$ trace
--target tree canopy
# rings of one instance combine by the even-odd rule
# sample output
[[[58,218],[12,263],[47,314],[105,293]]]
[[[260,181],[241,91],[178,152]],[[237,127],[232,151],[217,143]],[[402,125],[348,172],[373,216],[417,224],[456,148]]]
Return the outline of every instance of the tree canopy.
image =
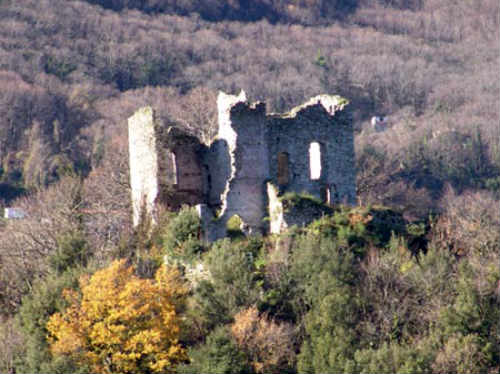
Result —
[[[164,372],[187,358],[185,351],[178,342],[179,332],[179,324],[176,308],[186,291],[177,271],[163,266],[157,272],[154,280],[142,279],[135,275],[133,267],[127,266],[124,260],[114,262],[108,267],[97,272],[89,278],[80,279],[81,296],[75,291],[65,290],[64,295],[70,304],[64,313],[57,313],[51,316],[47,324],[49,336],[50,349],[53,355],[70,355],[78,362],[89,367],[92,372],[131,373]]]

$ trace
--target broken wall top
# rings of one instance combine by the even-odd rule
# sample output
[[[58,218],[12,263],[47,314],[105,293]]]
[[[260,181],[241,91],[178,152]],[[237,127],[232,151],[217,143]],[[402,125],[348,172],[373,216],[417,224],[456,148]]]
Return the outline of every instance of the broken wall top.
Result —
[[[229,121],[231,114],[244,114],[245,110],[260,114],[266,114],[267,117],[274,118],[295,118],[301,114],[317,107],[322,107],[329,116],[333,116],[338,112],[343,111],[345,107],[349,104],[348,100],[338,95],[333,95],[323,94],[313,97],[302,104],[291,109],[290,111],[282,113],[265,113],[266,107],[265,103],[261,102],[255,102],[251,103],[247,101],[246,93],[242,90],[239,95],[232,95],[220,92],[217,100],[219,117],[219,121],[224,120],[223,122]]]

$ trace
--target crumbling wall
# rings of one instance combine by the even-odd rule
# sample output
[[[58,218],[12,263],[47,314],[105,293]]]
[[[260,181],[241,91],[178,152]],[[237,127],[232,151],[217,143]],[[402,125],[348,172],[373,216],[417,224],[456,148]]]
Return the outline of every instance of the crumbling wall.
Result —
[[[268,181],[267,188],[269,204],[270,232],[274,234],[280,233],[292,226],[304,227],[313,221],[322,217],[322,216],[331,214],[333,210],[330,206],[311,196],[306,194],[290,193],[290,192],[283,195],[279,195],[279,188]]]
[[[129,120],[129,148],[131,188],[134,226],[139,223],[141,212],[144,208],[144,213],[154,219],[155,208],[159,203],[172,210],[178,210],[183,204],[194,205],[206,202],[208,193],[207,182],[207,174],[204,170],[202,161],[206,148],[197,138],[175,127],[165,125],[155,118],[154,111],[150,106],[138,110]]]
[[[173,127],[168,128],[155,122],[152,108],[143,108],[129,119],[131,180],[134,211],[134,225],[138,222],[141,203],[148,214],[153,214],[154,203],[162,203],[172,209],[177,209],[183,204],[198,205],[205,239],[211,241],[225,236],[227,220],[237,214],[243,222],[244,230],[248,234],[267,231],[270,222],[271,232],[278,232],[293,224],[304,225],[325,212],[317,206],[287,205],[280,198],[287,192],[305,193],[322,200],[328,204],[342,203],[355,204],[354,140],[350,114],[346,107],[347,101],[339,96],[320,95],[284,114],[266,114],[265,103],[248,103],[243,92],[237,96],[220,93],[218,99],[219,128],[218,137],[209,147],[204,146],[197,138]],[[311,164],[319,164],[321,168],[311,172]]]
[[[164,164],[169,165],[171,172],[171,176],[163,179],[161,191],[161,202],[170,209],[176,210],[180,208],[182,204],[194,205],[205,202],[208,193],[207,184],[207,175],[203,169],[203,165],[202,161],[205,147],[197,138],[175,127],[168,127],[165,134],[161,137],[161,143],[166,150],[167,148],[169,155],[169,160]]]
[[[129,144],[129,157],[130,173],[131,193],[133,213],[133,222],[134,226],[138,224],[140,219],[141,211],[144,208],[144,213],[149,216],[153,216],[154,204],[158,194],[158,158],[156,150],[156,138],[154,122],[154,114],[151,107],[145,107],[140,109],[132,116],[128,120]]]
[[[354,141],[350,115],[346,108],[347,101],[339,96],[320,95],[284,114],[275,114],[268,116],[270,164],[270,172],[273,183],[279,187],[280,193],[291,191],[308,193],[331,204],[342,202],[351,204],[355,204]],[[311,178],[311,167],[310,148],[312,143],[319,143],[321,170],[319,178],[315,179]],[[288,176],[287,183],[283,183],[283,177],[278,169],[280,165],[279,158],[283,154],[287,155],[288,161],[287,170]]]
[[[229,147],[225,139],[216,139],[205,152],[203,156],[203,166],[207,176],[208,205],[216,209],[221,209],[222,205],[222,197],[226,189],[226,185],[232,173],[231,166],[231,157],[229,151]]]
[[[263,221],[266,214],[266,202],[265,181],[269,176],[268,147],[266,137],[265,105],[260,103],[252,104],[247,103],[244,91],[239,96],[227,95],[221,92],[218,97],[219,129],[218,138],[228,146],[219,148],[219,161],[227,160],[226,152],[229,154],[230,168],[230,175],[227,181],[221,198],[222,204],[222,210],[218,220],[218,225],[225,226],[228,220],[234,215],[238,215],[244,223],[245,229],[248,233],[263,231],[265,225]]]
[[[277,234],[287,229],[288,225],[284,217],[284,212],[283,205],[279,197],[279,191],[278,187],[269,182],[267,183],[268,209],[269,209],[270,233]]]

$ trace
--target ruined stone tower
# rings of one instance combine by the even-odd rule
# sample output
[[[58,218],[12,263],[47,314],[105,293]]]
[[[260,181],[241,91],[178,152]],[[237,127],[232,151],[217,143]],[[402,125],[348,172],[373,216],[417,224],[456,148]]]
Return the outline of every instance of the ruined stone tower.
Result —
[[[284,114],[266,114],[265,103],[248,103],[243,92],[237,96],[220,93],[218,99],[219,129],[217,139],[208,146],[201,144],[199,140],[174,127],[166,127],[157,121],[151,108],[143,108],[129,118],[130,167],[134,220],[134,224],[138,223],[141,211],[154,217],[155,205],[163,204],[172,209],[177,209],[183,204],[196,205],[201,218],[206,240],[213,241],[226,235],[226,222],[236,214],[243,223],[242,229],[248,234],[267,231],[278,232],[292,224],[305,225],[322,213],[321,209],[304,211],[287,209],[280,197],[288,192],[307,193],[329,204],[342,203],[355,204],[355,182],[353,130],[346,100],[338,96],[320,95]]]

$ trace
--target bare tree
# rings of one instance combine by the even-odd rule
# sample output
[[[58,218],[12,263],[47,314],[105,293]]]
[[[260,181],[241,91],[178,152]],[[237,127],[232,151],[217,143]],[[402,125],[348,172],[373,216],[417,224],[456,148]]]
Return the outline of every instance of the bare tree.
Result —
[[[180,99],[177,103],[173,102],[167,103],[170,116],[176,121],[180,123],[191,132],[198,136],[203,143],[209,144],[217,134],[218,129],[217,118],[216,91],[203,87],[196,87]]]
[[[131,230],[131,220],[132,216],[128,166],[127,138],[123,136],[116,136],[107,142],[105,153],[99,167],[93,170],[83,183],[83,198],[84,206],[82,217],[86,239],[94,250],[94,254],[101,259],[109,254],[109,250],[117,245],[121,237]]]
[[[7,220],[0,229],[0,269],[0,299],[6,311],[18,308],[22,294],[30,289],[33,281],[36,277],[45,274],[48,270],[47,257],[57,251],[62,236],[81,229],[82,190],[79,178],[65,177],[58,183],[29,197],[21,198],[15,201],[12,205],[25,212],[25,217],[21,219]]]

